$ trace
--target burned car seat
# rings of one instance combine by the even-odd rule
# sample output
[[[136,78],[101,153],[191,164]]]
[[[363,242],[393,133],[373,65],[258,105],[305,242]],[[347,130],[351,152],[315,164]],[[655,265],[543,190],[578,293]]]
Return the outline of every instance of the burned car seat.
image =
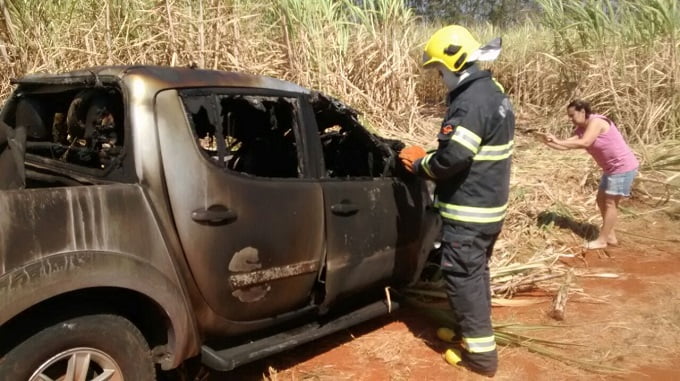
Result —
[[[76,95],[70,105],[66,118],[67,140],[71,148],[77,148],[67,153],[68,161],[94,167],[106,166],[122,152],[119,139],[122,135],[122,119],[116,105],[115,97],[104,89],[86,89]]]
[[[41,104],[38,100],[29,98],[23,98],[18,103],[16,109],[16,126],[26,128],[27,138],[30,141],[50,141],[50,131],[46,126],[48,125],[46,119],[51,119],[49,116],[49,110]]]

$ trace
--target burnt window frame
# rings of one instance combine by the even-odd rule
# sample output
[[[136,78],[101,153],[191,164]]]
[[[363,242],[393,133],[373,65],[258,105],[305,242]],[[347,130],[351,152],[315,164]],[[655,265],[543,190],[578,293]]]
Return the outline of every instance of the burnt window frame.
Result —
[[[95,82],[92,77],[44,78],[35,82],[17,82],[18,86],[0,113],[1,119],[12,127],[16,129],[16,107],[22,98],[37,95],[47,97],[51,95],[56,96],[68,92],[76,93],[80,91],[99,87],[113,89],[118,93],[121,107],[123,126],[123,148],[117,163],[107,168],[94,168],[76,163],[63,161],[26,151],[24,161],[26,169],[26,180],[33,179],[39,181],[43,177],[48,177],[58,182],[61,177],[65,185],[92,185],[110,183],[137,183],[137,177],[134,164],[134,143],[128,105],[129,94],[117,77],[101,76]]]
[[[307,148],[308,138],[305,133],[307,120],[304,116],[303,93],[273,89],[240,87],[199,87],[197,88],[183,88],[177,89],[179,98],[187,124],[193,139],[192,143],[202,158],[216,168],[232,176],[239,176],[266,181],[298,181],[313,178],[310,168],[311,161]],[[295,119],[292,128],[296,144],[296,153],[298,169],[298,176],[292,177],[269,177],[236,170],[223,166],[218,165],[213,158],[209,157],[198,142],[203,137],[199,137],[191,119],[191,114],[185,105],[185,97],[212,97],[211,102],[220,97],[234,97],[236,96],[268,97],[287,98],[293,100],[296,106],[291,108]]]
[[[392,181],[392,179],[399,178],[398,168],[395,168],[391,173],[387,173],[389,168],[395,165],[397,158],[396,153],[390,150],[392,158],[387,158],[381,173],[376,176],[369,175],[365,176],[352,175],[348,176],[329,176],[326,154],[323,145],[320,128],[314,108],[314,103],[317,97],[321,97],[324,101],[328,101],[334,106],[340,107],[336,110],[340,116],[346,118],[361,128],[368,139],[384,139],[361,124],[358,118],[359,112],[350,106],[338,99],[318,91],[311,91],[305,97],[304,104],[305,114],[309,125],[314,127],[308,128],[309,138],[314,142],[310,144],[318,151],[318,156],[322,161],[317,164],[316,173],[316,177],[322,181],[374,181],[387,180]],[[380,143],[385,144],[384,149],[390,149],[387,140]],[[379,143],[374,147],[379,150]]]

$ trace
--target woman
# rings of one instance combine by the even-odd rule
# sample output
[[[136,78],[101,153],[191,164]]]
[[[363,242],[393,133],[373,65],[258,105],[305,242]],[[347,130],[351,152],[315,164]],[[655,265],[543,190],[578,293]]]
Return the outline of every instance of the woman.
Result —
[[[593,114],[589,104],[582,100],[573,100],[567,107],[567,114],[575,128],[571,137],[563,140],[557,138],[551,134],[544,134],[544,143],[554,149],[560,150],[577,149],[585,149],[594,159],[603,171],[596,200],[603,219],[603,223],[598,238],[585,244],[586,249],[601,249],[618,243],[614,230],[614,226],[617,219],[617,208],[622,197],[629,196],[633,180],[637,174],[639,162],[613,122],[603,115]]]

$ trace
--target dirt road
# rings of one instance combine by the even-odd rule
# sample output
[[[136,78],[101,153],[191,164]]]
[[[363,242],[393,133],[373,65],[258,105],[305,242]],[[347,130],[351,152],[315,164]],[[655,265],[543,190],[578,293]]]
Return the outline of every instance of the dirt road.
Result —
[[[579,278],[576,285],[582,288],[586,298],[572,297],[567,306],[566,320],[558,323],[549,317],[550,299],[536,305],[518,308],[498,307],[493,310],[494,321],[527,324],[549,324],[557,327],[529,335],[557,341],[567,341],[583,345],[559,350],[575,358],[614,367],[625,371],[623,376],[592,373],[520,348],[500,347],[500,368],[495,380],[676,380],[680,379],[680,284],[680,244],[673,242],[680,238],[680,223],[670,220],[659,224],[656,219],[634,219],[621,222],[620,239],[620,245],[606,250],[585,252],[583,258],[571,259],[569,265],[576,267],[588,267],[593,272],[617,274],[618,278]],[[228,373],[210,373],[208,380],[391,380],[481,380],[486,378],[447,365],[440,356],[447,347],[433,336],[436,326],[416,310],[403,309],[391,315],[341,332],[321,340],[245,366]],[[644,239],[637,235],[657,238]]]

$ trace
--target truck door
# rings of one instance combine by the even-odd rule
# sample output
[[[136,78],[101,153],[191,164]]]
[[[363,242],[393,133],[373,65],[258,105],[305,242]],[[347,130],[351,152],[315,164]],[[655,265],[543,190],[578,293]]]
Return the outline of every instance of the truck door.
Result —
[[[164,174],[175,223],[190,269],[205,299],[215,312],[230,320],[239,321],[259,319],[310,306],[313,290],[322,261],[324,235],[323,194],[318,181],[306,177],[306,168],[300,136],[299,101],[296,94],[263,93],[251,90],[212,89],[208,90],[170,90],[159,93],[156,102],[156,113]]]
[[[353,111],[340,103],[320,94],[315,94],[310,98],[309,113],[318,129],[310,139],[320,145],[323,158],[319,172],[320,183],[323,188],[327,246],[325,279],[326,295],[324,304],[331,304],[344,295],[360,293],[369,290],[380,290],[382,285],[409,282],[426,258],[432,242],[433,215],[426,210],[430,203],[424,182],[414,177],[401,177],[396,175],[393,153],[386,144],[359,124]]]
[[[393,273],[398,242],[398,215],[395,200],[392,196],[394,183],[390,179],[376,180],[356,178],[352,179],[336,179],[328,178],[321,181],[324,191],[324,209],[326,214],[327,234],[327,245],[326,300],[329,304],[337,297],[346,294],[360,292],[372,286],[386,285]]]

